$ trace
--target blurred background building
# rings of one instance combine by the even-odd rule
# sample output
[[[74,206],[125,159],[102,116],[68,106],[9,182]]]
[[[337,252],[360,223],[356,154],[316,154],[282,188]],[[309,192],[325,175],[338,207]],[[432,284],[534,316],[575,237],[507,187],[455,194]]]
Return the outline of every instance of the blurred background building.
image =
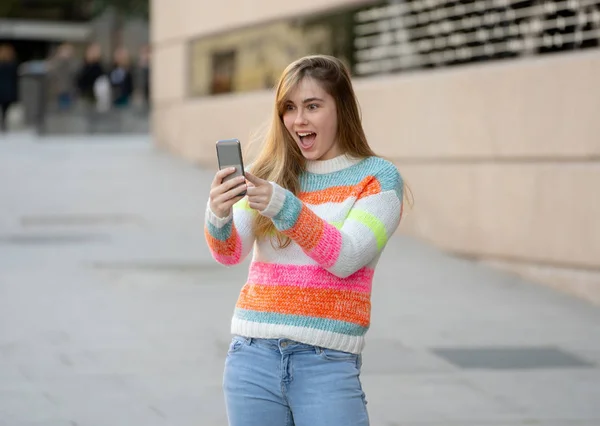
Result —
[[[8,129],[17,130],[31,127],[34,113],[32,103],[44,103],[47,131],[68,132],[74,128],[86,129],[86,125],[77,126],[78,121],[83,123],[83,117],[77,117],[79,103],[78,75],[82,72],[87,49],[91,45],[96,45],[100,53],[99,60],[106,75],[114,71],[117,51],[127,51],[128,65],[136,80],[139,93],[145,84],[137,67],[145,54],[149,41],[148,0],[1,0],[0,5],[0,46],[10,49],[13,62],[17,64],[19,77],[16,100],[11,100]],[[53,112],[65,106],[58,100],[67,87],[71,88],[72,101],[68,116],[57,117]],[[45,75],[42,95],[38,100],[37,86],[29,83],[31,74]],[[0,99],[9,84],[3,73],[4,82],[0,85]],[[67,60],[69,65],[55,67],[56,63]]]
[[[83,53],[86,45],[92,42],[100,43],[107,61],[110,57],[110,53],[119,46],[123,46],[134,52],[148,42],[148,23],[144,8],[147,8],[147,1],[127,0],[120,2],[116,0],[2,0],[0,7],[0,43],[10,43],[14,46],[19,62],[47,59],[61,43],[69,42],[75,46],[77,52]]]
[[[307,0],[300,2],[232,0],[225,2],[198,2],[191,0],[152,0],[153,94],[153,131],[157,144],[192,161],[215,168],[214,141],[238,136],[246,147],[257,130],[268,120],[273,100],[272,88],[285,65],[304,54],[317,53],[333,54],[345,60],[354,76],[368,136],[374,150],[396,163],[414,192],[415,204],[400,230],[459,256],[473,258],[600,303],[600,202],[597,197],[600,179],[600,0],[399,0],[395,1]]]

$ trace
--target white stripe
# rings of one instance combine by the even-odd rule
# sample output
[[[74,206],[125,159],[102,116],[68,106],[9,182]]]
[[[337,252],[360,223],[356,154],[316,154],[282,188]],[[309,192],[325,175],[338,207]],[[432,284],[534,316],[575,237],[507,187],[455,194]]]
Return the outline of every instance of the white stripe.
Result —
[[[330,202],[316,205],[306,203],[304,204],[319,216],[329,222],[336,222],[343,221],[355,202],[356,202],[356,197],[350,197],[340,203],[336,203]]]
[[[210,208],[208,204],[205,210],[205,219],[215,227],[219,229],[223,227],[228,223],[229,223],[232,217],[232,214],[224,218],[221,218],[215,215]]]
[[[269,240],[262,239],[261,241],[256,243],[253,258],[254,261],[273,263],[275,260],[277,264],[287,265],[317,265],[317,263],[311,258],[307,256],[298,244],[292,241],[289,246],[283,249],[273,248]],[[275,238],[274,241],[275,247],[277,247],[277,242]]]
[[[358,354],[362,352],[365,344],[365,340],[364,336],[353,336],[316,329],[285,325],[260,323],[248,321],[233,317],[231,325],[231,333],[247,337],[270,339],[287,338],[302,343],[335,350]]]
[[[394,232],[397,227],[399,217],[389,213],[396,212],[399,214],[401,206],[400,201],[394,191],[390,190],[385,192],[360,199],[356,204],[356,208],[366,211],[379,219],[385,226],[388,237]]]

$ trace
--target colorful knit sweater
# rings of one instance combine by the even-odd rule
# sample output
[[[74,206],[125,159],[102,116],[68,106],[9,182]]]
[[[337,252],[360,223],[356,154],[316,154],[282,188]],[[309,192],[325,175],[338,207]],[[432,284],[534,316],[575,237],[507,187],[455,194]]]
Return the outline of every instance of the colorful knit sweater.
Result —
[[[264,211],[258,212],[250,208],[245,197],[235,205],[229,217],[219,218],[207,208],[205,226],[205,236],[214,259],[225,265],[240,264],[254,246],[247,282],[241,290],[234,312],[231,327],[232,334],[258,338],[285,338],[312,345],[359,354],[364,346],[364,336],[370,325],[371,291],[374,270],[384,246],[399,224],[402,213],[403,185],[402,178],[393,164],[377,157],[370,157],[362,160],[343,155],[330,160],[308,162],[307,171],[300,176],[300,192],[298,196],[274,183],[271,201]],[[253,216],[262,214],[272,219],[276,229],[293,240],[289,246],[280,249],[268,238],[255,239],[252,230]]]

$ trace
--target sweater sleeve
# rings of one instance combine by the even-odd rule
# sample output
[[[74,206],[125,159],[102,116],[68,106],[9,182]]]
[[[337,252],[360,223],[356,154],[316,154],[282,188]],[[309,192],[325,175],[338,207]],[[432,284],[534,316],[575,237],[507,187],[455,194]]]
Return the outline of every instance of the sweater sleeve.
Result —
[[[398,226],[402,215],[403,181],[394,165],[390,164],[373,176],[369,177],[344,221],[340,223],[329,223],[321,218],[291,192],[272,182],[273,192],[271,201],[262,214],[271,218],[276,228],[297,243],[306,254],[331,273],[342,278],[348,277],[371,262],[379,255]]]
[[[249,253],[253,245],[255,238],[252,228],[253,215],[258,214],[249,207],[246,196],[232,207],[232,212],[228,217],[222,218],[215,215],[211,210],[208,203],[206,208],[204,232],[207,243],[213,258],[218,262],[224,265],[233,265],[241,263]]]

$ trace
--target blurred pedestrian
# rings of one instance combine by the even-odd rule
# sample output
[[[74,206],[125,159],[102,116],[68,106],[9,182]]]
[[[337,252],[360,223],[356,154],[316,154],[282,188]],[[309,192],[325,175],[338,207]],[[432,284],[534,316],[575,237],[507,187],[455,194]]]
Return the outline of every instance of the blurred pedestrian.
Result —
[[[132,95],[134,90],[133,79],[130,67],[130,57],[127,49],[121,47],[116,50],[114,56],[114,61],[113,66],[109,74],[109,78],[113,95],[113,105],[119,108],[126,107],[130,105]]]
[[[60,110],[66,110],[70,109],[73,103],[77,71],[77,64],[73,53],[74,50],[72,45],[68,43],[64,43],[59,46],[55,56],[50,62],[50,72],[49,77],[56,96],[56,101]]]
[[[8,44],[2,44],[0,47],[0,131],[5,132],[8,128],[8,112],[12,104],[18,101],[18,68],[15,56],[14,48]]]
[[[140,48],[137,66],[137,75],[136,79],[137,81],[136,85],[140,93],[144,107],[147,109],[150,107],[150,89],[151,67],[151,51],[149,45],[145,45]]]
[[[84,62],[77,75],[77,85],[81,98],[88,104],[95,105],[96,95],[94,88],[98,79],[106,75],[104,67],[102,63],[102,54],[100,45],[96,43],[92,43],[87,48],[85,53]]]
[[[106,112],[110,109],[110,88],[107,75],[102,62],[102,53],[100,45],[96,43],[92,43],[87,48],[85,54],[84,62],[77,75],[77,86],[84,108],[87,119],[88,132],[94,132],[97,124],[98,114]]]
[[[272,123],[260,154],[244,177],[223,181],[233,171],[227,168],[217,172],[212,184],[206,213],[205,236],[214,259],[225,265],[239,264],[254,249],[247,280],[238,297],[231,324],[232,338],[226,359],[223,381],[228,418],[231,426],[275,426],[290,425],[365,426],[369,424],[365,398],[360,381],[361,356],[370,322],[371,307],[370,296],[374,271],[386,243],[398,227],[402,214],[404,186],[401,176],[393,164],[377,156],[369,146],[362,125],[349,71],[340,60],[330,56],[319,55],[301,58],[287,67],[277,85]]]

